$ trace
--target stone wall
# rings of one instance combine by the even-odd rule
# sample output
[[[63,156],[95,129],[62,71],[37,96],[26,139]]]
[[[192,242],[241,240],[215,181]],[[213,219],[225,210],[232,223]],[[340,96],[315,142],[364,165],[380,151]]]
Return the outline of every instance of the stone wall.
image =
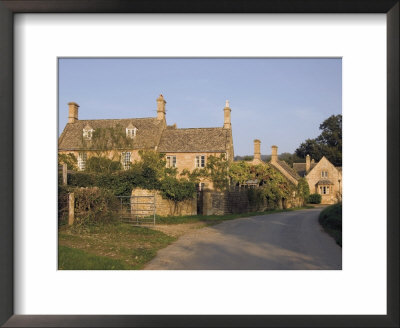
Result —
[[[232,191],[219,192],[210,190],[203,190],[203,215],[219,215],[239,213],[253,212],[260,211],[265,211],[267,207],[266,203],[260,204],[259,205],[250,203],[247,194],[247,189]]]
[[[176,205],[173,201],[166,199],[162,198],[160,192],[155,190],[148,190],[137,188],[132,191],[132,196],[155,196],[156,214],[162,216],[172,216],[197,215],[197,200],[196,196],[192,199],[184,201],[178,202]],[[150,202],[150,197],[149,199],[144,202]],[[144,204],[143,207],[147,207]]]

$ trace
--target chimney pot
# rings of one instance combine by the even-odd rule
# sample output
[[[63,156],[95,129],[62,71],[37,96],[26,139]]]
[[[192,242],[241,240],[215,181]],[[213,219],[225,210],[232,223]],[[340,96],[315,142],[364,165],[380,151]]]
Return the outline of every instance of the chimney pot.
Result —
[[[278,147],[275,145],[274,144],[271,148],[271,162],[277,162],[278,160]]]
[[[79,106],[77,103],[73,102],[69,102],[68,104],[69,108],[68,123],[76,123],[74,122],[78,120],[78,112]]]
[[[157,99],[157,119],[165,122],[166,118],[165,106],[166,102],[162,94],[160,94],[160,95]]]
[[[310,170],[311,166],[311,159],[309,154],[307,154],[306,157],[306,172],[307,174]]]
[[[224,128],[226,129],[230,129],[231,127],[231,108],[229,106],[229,102],[227,99],[226,102],[224,110]]]
[[[254,142],[254,160],[259,161],[261,161],[261,157],[260,148],[261,141],[257,139],[255,139]]]

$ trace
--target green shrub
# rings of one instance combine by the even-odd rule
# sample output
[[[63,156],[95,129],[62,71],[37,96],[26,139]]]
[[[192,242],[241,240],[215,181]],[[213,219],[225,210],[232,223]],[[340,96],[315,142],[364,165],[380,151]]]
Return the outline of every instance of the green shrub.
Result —
[[[308,202],[312,204],[320,204],[322,199],[322,196],[320,194],[314,193],[315,194],[311,194],[308,198]]]
[[[342,246],[342,203],[337,204],[326,207],[320,214],[319,217],[319,222],[326,232],[332,236],[336,241],[338,245]]]
[[[264,204],[265,197],[263,191],[263,190],[256,188],[251,188],[247,190],[247,195],[250,205],[259,207],[260,206]]]
[[[95,186],[95,175],[91,174],[92,173],[80,172],[76,172],[68,174],[67,182],[68,180],[68,185],[78,187],[88,187]]]
[[[298,182],[297,189],[297,196],[301,199],[302,203],[302,205],[306,205],[304,204],[309,200],[310,192],[308,183],[305,178],[300,178]]]
[[[77,160],[74,154],[72,153],[70,153],[66,154],[58,154],[58,165],[67,164],[67,169],[70,170],[77,170]]]
[[[194,197],[196,193],[196,187],[194,183],[189,181],[181,180],[171,177],[165,177],[161,182],[161,186],[160,190],[163,197],[171,200],[175,202],[184,201],[182,200],[190,199]]]
[[[338,230],[342,231],[342,205],[343,204],[339,203],[334,205],[326,207],[320,214],[319,219],[321,223],[325,226],[329,228]]]
[[[86,165],[85,171],[89,172],[100,173],[112,173],[121,170],[122,167],[120,162],[118,161],[114,161],[110,159],[103,157],[93,157],[95,156],[91,157],[87,160]]]
[[[108,190],[96,187],[90,188],[77,188],[74,190],[75,198],[75,225],[82,225],[111,222],[116,219],[116,212],[118,209],[120,204],[118,200],[112,192]]]
[[[59,226],[61,226],[67,224],[68,219],[69,203],[69,193],[71,188],[67,186],[61,185],[59,183],[58,190],[58,222]]]

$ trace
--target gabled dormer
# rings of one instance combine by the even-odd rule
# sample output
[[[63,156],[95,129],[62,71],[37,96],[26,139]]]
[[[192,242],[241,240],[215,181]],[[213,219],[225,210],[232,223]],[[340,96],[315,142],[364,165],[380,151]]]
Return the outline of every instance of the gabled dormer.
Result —
[[[86,140],[90,140],[92,139],[94,130],[93,129],[88,123],[83,129],[83,138]]]
[[[138,130],[131,122],[126,129],[126,137],[131,139],[135,138]]]

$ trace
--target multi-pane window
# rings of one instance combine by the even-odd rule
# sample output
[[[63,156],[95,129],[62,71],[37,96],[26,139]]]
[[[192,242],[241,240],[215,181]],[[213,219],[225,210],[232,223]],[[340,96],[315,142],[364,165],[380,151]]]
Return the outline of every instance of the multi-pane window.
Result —
[[[78,156],[78,167],[80,171],[86,170],[85,169],[86,165],[87,155],[86,153],[79,153]]]
[[[168,156],[166,157],[167,163],[167,167],[176,167],[176,156]]]
[[[324,178],[328,178],[328,172],[326,171],[321,171],[321,177]]]
[[[327,195],[325,194],[329,194],[329,186],[320,186],[320,194]]]
[[[127,128],[126,130],[126,134],[127,138],[131,138],[132,140],[136,135],[137,129],[136,127],[134,128]]]
[[[198,155],[200,156],[196,156],[195,165],[196,168],[204,168],[205,166],[205,156],[203,155]]]
[[[131,162],[131,152],[122,152],[121,157],[122,165],[124,170],[128,170],[130,168]]]
[[[91,140],[92,139],[93,131],[92,129],[84,129],[83,132],[83,137],[88,140]]]

